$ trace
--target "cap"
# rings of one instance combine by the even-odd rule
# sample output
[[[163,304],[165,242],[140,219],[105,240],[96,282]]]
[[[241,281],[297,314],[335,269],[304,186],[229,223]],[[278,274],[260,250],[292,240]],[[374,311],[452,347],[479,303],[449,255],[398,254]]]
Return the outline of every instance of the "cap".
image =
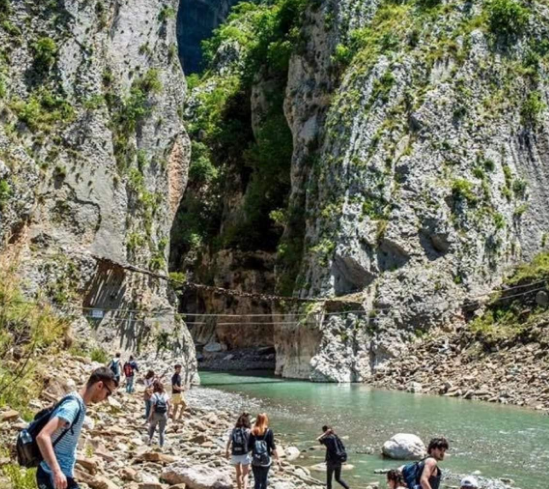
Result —
[[[468,477],[463,478],[460,483],[460,487],[461,489],[465,488],[478,489],[479,485],[477,480],[476,478],[471,476],[466,476]]]

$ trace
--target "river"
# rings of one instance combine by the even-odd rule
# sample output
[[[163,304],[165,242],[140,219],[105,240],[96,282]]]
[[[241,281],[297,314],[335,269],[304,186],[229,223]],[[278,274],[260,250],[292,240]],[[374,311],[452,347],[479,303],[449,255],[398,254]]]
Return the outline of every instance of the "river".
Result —
[[[306,451],[306,458],[297,462],[306,467],[323,461],[323,450],[309,450],[318,445],[314,440],[320,433],[322,424],[332,424],[346,444],[350,461],[356,468],[343,474],[352,487],[375,481],[382,481],[384,477],[373,473],[375,469],[398,466],[398,462],[384,460],[378,455],[381,445],[393,435],[400,432],[417,434],[427,443],[431,437],[443,435],[450,440],[450,452],[441,466],[451,474],[468,474],[478,470],[484,477],[513,479],[517,487],[524,489],[545,489],[547,485],[547,468],[549,464],[549,419],[546,415],[514,407],[442,397],[386,391],[358,384],[325,384],[287,380],[265,375],[211,372],[201,372],[202,386],[243,395],[242,406],[246,406],[246,398],[250,399],[251,412],[259,406],[269,414],[274,431],[281,434],[284,444],[291,444]],[[316,477],[323,478],[322,473],[312,472]],[[375,454],[360,453],[373,450]]]

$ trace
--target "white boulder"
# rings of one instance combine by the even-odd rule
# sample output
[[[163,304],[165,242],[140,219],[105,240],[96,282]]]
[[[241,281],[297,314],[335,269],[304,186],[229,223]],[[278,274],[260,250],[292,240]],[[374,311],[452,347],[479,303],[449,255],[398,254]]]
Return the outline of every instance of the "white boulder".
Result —
[[[394,436],[389,440],[385,442],[382,448],[382,452],[385,457],[397,460],[418,460],[424,457],[426,453],[426,449],[422,440],[417,435],[400,433]]]
[[[290,461],[296,460],[299,456],[300,454],[300,450],[294,446],[290,446],[285,449],[284,452],[287,460]]]

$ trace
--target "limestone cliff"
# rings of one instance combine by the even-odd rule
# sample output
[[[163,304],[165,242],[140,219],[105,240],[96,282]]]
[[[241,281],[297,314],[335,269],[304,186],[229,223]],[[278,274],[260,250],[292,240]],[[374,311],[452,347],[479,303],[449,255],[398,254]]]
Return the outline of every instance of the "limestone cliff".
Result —
[[[209,46],[212,65],[194,91],[188,116],[195,143],[190,185],[178,218],[192,231],[191,213],[199,217],[207,204],[216,218],[198,221],[204,233],[188,233],[175,267],[218,284],[222,281],[215,264],[218,257],[261,250],[276,259],[273,291],[305,298],[318,297],[329,300],[304,322],[308,309],[277,308],[274,312],[287,314],[273,330],[279,374],[320,380],[363,381],[417,336],[436,328],[463,323],[463,306],[497,287],[512,265],[530,259],[547,245],[549,222],[548,199],[547,38],[549,14],[544,4],[504,0],[477,2],[422,0],[402,3],[317,0],[313,2],[282,0],[258,5],[242,5],[216,33]],[[348,304],[362,312],[354,315],[344,313]],[[284,131],[291,130],[290,156]]]
[[[85,335],[93,334],[101,342],[135,351],[153,345],[160,349],[176,345],[194,376],[194,347],[185,327],[175,316],[165,281],[127,269],[127,264],[160,274],[165,273],[171,224],[185,186],[189,155],[189,141],[181,121],[185,82],[177,54],[176,31],[176,1],[136,0],[23,2],[7,0],[0,2],[2,56],[0,61],[2,122],[0,128],[0,237],[4,247],[17,248],[28,294],[45,294],[60,309],[75,316],[76,330]]]

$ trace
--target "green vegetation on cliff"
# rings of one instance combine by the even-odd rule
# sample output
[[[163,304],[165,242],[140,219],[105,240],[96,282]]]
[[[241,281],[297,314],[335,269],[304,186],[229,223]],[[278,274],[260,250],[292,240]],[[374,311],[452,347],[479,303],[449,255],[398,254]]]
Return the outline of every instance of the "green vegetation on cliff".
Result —
[[[544,252],[535,257],[532,262],[519,266],[516,270],[504,283],[503,291],[493,297],[487,305],[486,311],[479,317],[473,320],[470,326],[471,331],[478,334],[486,343],[496,343],[500,341],[517,339],[524,335],[529,336],[532,329],[541,324],[546,324],[549,319],[548,304],[543,302],[549,298],[548,286],[549,282],[549,252]],[[538,293],[543,295],[538,301],[537,297]]]
[[[13,408],[20,409],[27,415],[28,401],[34,397],[40,388],[37,375],[41,356],[61,345],[66,336],[68,329],[68,321],[57,316],[51,308],[40,301],[33,301],[23,296],[16,266],[12,256],[0,257],[0,274],[3,278],[0,282],[0,406],[8,405]]]
[[[302,0],[280,0],[266,4],[244,2],[235,7],[227,20],[204,45],[205,58],[209,66],[199,81],[191,80],[197,105],[189,124],[193,145],[192,161],[189,176],[189,187],[182,204],[172,238],[186,253],[209,244],[215,249],[228,248],[275,251],[283,229],[271,216],[286,209],[290,186],[290,167],[293,150],[292,137],[283,112],[283,104],[290,56],[298,43],[299,21],[308,3]],[[230,211],[223,206],[223,195],[229,191],[244,194],[242,208],[221,232],[222,215]],[[221,76],[216,69],[225,48],[239,45],[238,59]],[[252,104],[264,103],[259,109],[256,105],[253,111],[256,118],[252,122]],[[256,103],[255,97],[263,101]]]

